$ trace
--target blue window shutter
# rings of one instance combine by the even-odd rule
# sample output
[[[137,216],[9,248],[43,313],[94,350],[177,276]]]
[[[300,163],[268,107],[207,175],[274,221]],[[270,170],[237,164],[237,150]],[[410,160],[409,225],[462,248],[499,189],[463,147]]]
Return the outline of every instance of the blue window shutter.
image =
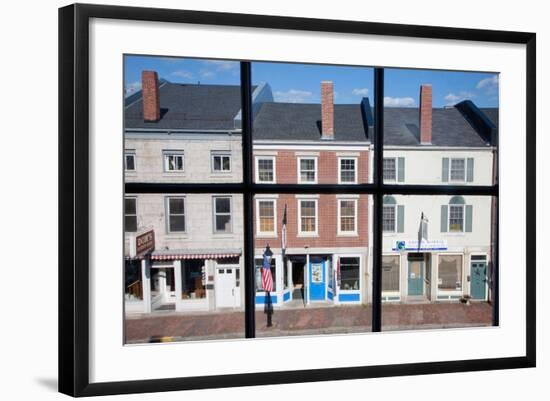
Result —
[[[473,206],[471,205],[466,205],[465,227],[465,231],[468,232],[472,232],[473,212]]]
[[[449,174],[449,158],[443,158],[442,161],[442,182],[448,182]]]
[[[399,157],[398,160],[398,182],[404,182],[405,178],[405,162],[404,157]]]
[[[397,208],[397,232],[402,233],[404,232],[404,205],[398,205]]]
[[[467,161],[467,182],[473,182],[474,176],[474,159],[472,158],[468,158]]]
[[[441,232],[446,232],[448,231],[447,227],[448,223],[448,206],[446,205],[442,205],[441,208]]]

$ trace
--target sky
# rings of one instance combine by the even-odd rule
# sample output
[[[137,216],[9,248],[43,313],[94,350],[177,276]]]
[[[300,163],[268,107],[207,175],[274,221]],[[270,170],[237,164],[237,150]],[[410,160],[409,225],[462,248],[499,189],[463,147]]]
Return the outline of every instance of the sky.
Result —
[[[363,97],[369,97],[372,103],[374,92],[374,69],[369,67],[328,66],[323,65],[259,62],[252,62],[252,84],[266,82],[270,84],[276,101],[296,103],[320,103],[320,81],[329,80],[334,81],[335,103],[348,104],[358,104]],[[387,68],[385,72],[384,102],[387,107],[418,107],[419,89],[421,84],[432,84],[434,107],[451,106],[463,100],[470,99],[479,107],[499,107],[498,74],[493,73],[403,69]],[[239,85],[240,79],[239,63],[234,61],[140,56],[125,56],[125,91],[127,96],[140,88],[141,70],[153,70],[158,72],[160,78],[176,83]]]

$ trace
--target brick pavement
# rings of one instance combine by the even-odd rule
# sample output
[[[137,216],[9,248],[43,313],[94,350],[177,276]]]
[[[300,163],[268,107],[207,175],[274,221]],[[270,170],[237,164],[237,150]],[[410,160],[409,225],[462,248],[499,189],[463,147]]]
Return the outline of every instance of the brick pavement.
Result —
[[[244,312],[232,312],[198,313],[188,314],[169,312],[130,316],[126,320],[126,334],[128,343],[194,340],[202,340],[244,337]],[[362,332],[370,332],[372,311],[370,306],[355,306],[312,307],[288,309],[275,309],[272,327],[266,327],[266,316],[262,310],[256,310],[257,337]],[[432,303],[430,304],[383,304],[382,309],[382,324],[384,330],[397,330],[481,326],[491,326],[492,306],[486,303],[474,303],[467,305],[456,303]]]

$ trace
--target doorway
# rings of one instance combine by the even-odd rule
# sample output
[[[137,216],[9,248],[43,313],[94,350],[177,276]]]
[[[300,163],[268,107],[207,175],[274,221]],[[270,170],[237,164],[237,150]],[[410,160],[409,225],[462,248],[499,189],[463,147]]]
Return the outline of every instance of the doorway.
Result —
[[[236,268],[231,266],[224,266],[223,267],[218,266],[216,270],[216,307],[235,307],[236,303]]]
[[[174,270],[172,266],[168,267],[157,267],[153,266],[151,269],[151,307],[152,311],[166,311],[175,310],[175,291]]]
[[[481,300],[486,300],[487,265],[486,262],[471,262],[471,275],[470,294],[472,299]]]
[[[424,282],[425,260],[423,253],[408,253],[408,296],[424,296]]]
[[[305,296],[304,291],[304,273],[305,261],[297,260],[291,260],[292,266],[292,281],[293,285],[292,292],[292,300],[302,300],[303,302]]]

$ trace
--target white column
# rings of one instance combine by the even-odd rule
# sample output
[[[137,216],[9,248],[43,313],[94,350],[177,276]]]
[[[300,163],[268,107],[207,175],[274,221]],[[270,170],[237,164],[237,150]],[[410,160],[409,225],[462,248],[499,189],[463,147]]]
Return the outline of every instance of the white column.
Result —
[[[150,264],[148,258],[141,259],[142,291],[143,297],[143,306],[144,304],[143,313],[151,313],[151,284],[150,279],[151,273]]]
[[[309,278],[309,274],[310,260],[309,253],[307,253],[306,256],[306,264],[304,268],[304,286],[307,286],[307,290],[306,288],[304,288],[306,295],[307,293],[306,300],[306,304],[310,304],[310,297]]]
[[[179,310],[180,302],[182,298],[182,268],[181,270],[182,265],[181,260],[175,260],[173,265],[174,267],[174,287],[175,293],[176,303],[175,307],[177,312]]]
[[[438,272],[439,254],[433,253],[432,252],[431,263],[432,261],[431,270],[431,280],[432,284],[431,289],[431,294],[432,302],[433,302],[437,301],[438,285]]]

